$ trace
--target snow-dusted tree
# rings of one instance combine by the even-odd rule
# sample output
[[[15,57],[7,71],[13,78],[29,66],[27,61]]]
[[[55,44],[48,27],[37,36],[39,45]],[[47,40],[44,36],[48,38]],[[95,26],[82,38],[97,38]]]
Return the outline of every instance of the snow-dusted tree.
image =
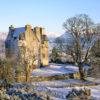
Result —
[[[51,58],[51,62],[56,62],[54,63],[59,62],[60,58],[58,49],[55,47],[53,47],[50,57]]]
[[[85,14],[79,14],[81,15],[77,15],[71,18],[69,18],[64,22],[63,27],[65,28],[66,32],[67,32],[72,35],[73,40],[72,44],[68,45],[67,46],[68,51],[69,51],[72,56],[74,60],[77,64],[79,68],[80,75],[80,79],[84,80],[85,78],[85,72],[84,74],[83,64],[89,60],[89,53],[93,44],[95,40],[94,36],[95,34],[95,29],[94,24],[89,16]]]
[[[15,77],[14,76],[14,68],[12,66],[11,60],[9,59],[3,59],[1,60],[0,58],[0,79],[3,80],[7,80],[8,83],[14,82]]]
[[[36,60],[37,59],[35,54],[33,53],[34,52],[29,49],[23,46],[21,47],[20,48],[20,61],[19,61],[21,66],[23,67],[25,74],[25,78],[26,82],[28,82],[30,78],[30,75],[32,68],[33,65],[34,67],[34,63]]]
[[[97,35],[99,35],[100,37],[100,23],[97,23],[95,26],[96,31]]]
[[[100,57],[100,37],[94,44],[91,50],[91,56],[94,57]]]

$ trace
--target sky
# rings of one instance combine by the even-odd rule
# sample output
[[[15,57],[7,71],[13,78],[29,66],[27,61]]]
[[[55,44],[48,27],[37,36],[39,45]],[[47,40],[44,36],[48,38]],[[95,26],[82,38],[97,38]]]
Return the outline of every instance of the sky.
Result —
[[[46,32],[49,36],[54,37],[54,36],[58,36],[64,33],[65,30],[64,29],[62,26],[63,22],[68,18],[75,16],[73,15],[82,14],[87,14],[92,18],[94,22],[99,23],[100,21],[100,0],[0,0],[0,32],[7,32],[10,25],[13,25],[15,27],[22,27],[28,24],[32,25],[32,27],[39,26],[46,28]]]

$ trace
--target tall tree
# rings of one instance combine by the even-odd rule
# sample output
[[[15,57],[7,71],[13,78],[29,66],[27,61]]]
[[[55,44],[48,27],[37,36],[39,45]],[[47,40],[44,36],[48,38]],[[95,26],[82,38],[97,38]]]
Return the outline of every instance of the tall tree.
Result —
[[[35,51],[32,51],[26,47],[25,46],[21,46],[20,49],[20,61],[19,61],[21,66],[23,66],[25,74],[25,79],[27,83],[30,79],[30,75],[32,68],[33,65],[34,67],[34,63],[36,60],[37,59],[35,54],[33,52]]]
[[[69,18],[64,22],[63,27],[65,28],[66,32],[67,32],[72,35],[74,43],[73,41],[73,45],[69,46],[71,45],[67,45],[67,49],[71,52],[70,53],[74,59],[74,60],[77,64],[79,68],[80,76],[80,77],[83,81],[85,79],[85,75],[83,67],[83,63],[87,61],[89,58],[89,52],[91,49],[92,43],[93,45],[94,33],[95,33],[94,28],[94,24],[89,16],[85,14],[82,14],[75,16],[71,18]]]
[[[7,82],[12,83],[10,82],[14,82],[14,77],[15,79],[14,74],[14,67],[13,69],[12,64],[10,60],[8,59],[3,59],[1,60],[0,58],[0,78],[3,80],[7,80]]]
[[[58,61],[60,57],[59,56],[59,52],[57,48],[55,47],[53,47],[50,57],[51,57],[51,61],[53,62],[57,62]]]

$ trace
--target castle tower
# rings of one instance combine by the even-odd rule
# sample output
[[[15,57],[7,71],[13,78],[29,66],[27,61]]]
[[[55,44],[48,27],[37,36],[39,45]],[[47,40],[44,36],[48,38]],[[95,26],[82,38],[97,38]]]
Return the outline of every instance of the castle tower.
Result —
[[[25,38],[27,45],[26,43],[27,47],[28,48],[32,49],[32,44],[31,44],[33,41],[33,34],[32,27],[29,25],[25,25]]]
[[[47,66],[48,64],[48,60],[49,62],[48,57],[48,40],[46,36],[45,34],[44,36],[45,32],[45,28],[40,27],[36,27],[35,26],[34,31],[38,39],[40,45],[39,46],[38,53],[39,51],[38,57],[39,61],[38,59],[39,63],[38,61],[39,65],[40,66]]]
[[[42,66],[48,66],[49,60],[48,47],[48,40],[46,35],[42,35],[42,39],[41,50],[41,62]]]
[[[10,25],[9,30],[10,31],[14,30],[14,26],[12,25]]]
[[[40,31],[43,36],[45,33],[45,28],[40,27]]]
[[[34,30],[34,32],[39,42],[41,43],[41,38],[42,34],[40,28],[41,27],[35,27]]]

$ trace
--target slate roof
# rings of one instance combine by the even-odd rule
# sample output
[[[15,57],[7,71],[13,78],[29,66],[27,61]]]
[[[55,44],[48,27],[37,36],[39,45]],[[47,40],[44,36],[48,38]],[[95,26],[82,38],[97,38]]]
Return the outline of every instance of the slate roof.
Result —
[[[18,38],[21,33],[25,32],[25,27],[19,27],[21,28],[16,28],[15,27],[13,36]]]

